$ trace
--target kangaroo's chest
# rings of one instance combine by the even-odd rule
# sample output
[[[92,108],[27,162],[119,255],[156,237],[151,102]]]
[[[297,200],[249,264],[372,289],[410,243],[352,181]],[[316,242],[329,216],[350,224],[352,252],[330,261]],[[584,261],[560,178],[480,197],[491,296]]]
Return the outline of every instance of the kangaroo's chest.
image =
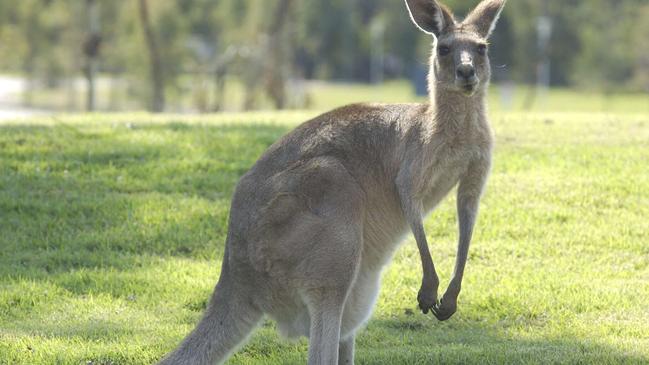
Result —
[[[448,193],[455,187],[461,178],[466,172],[469,166],[470,161],[474,158],[477,152],[469,147],[461,148],[441,148],[426,167],[427,170],[424,175],[425,176],[421,195],[425,211],[428,212],[435,208]]]

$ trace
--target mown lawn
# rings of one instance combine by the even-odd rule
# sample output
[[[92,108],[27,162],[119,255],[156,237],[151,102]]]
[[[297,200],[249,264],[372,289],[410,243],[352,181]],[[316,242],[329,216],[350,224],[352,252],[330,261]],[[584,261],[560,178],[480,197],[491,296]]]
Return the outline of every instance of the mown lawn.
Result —
[[[314,112],[268,113],[201,116],[151,116],[146,114],[65,116],[0,124],[0,364],[151,364],[178,343],[198,320],[219,273],[231,193],[238,178],[274,140]],[[357,364],[649,364],[649,114],[563,113],[509,113],[496,111],[491,115],[498,142],[494,170],[482,206],[457,315],[442,323],[415,310],[421,269],[414,241],[409,237],[385,272],[381,294],[374,316],[357,340]],[[307,341],[291,343],[278,338],[269,320],[227,364],[305,364]],[[456,238],[453,197],[448,199],[425,221],[432,253],[445,284],[452,269]]]

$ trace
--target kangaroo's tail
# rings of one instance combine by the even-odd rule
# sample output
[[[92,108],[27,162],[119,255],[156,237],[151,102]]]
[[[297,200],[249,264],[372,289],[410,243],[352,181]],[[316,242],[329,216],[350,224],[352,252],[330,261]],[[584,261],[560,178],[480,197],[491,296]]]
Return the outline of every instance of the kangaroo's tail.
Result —
[[[160,361],[159,365],[210,365],[222,363],[250,333],[258,323],[262,316],[261,311],[253,306],[250,299],[249,290],[246,294],[238,290],[231,279],[228,264],[228,256],[226,248],[220,279],[215,289],[207,309],[197,326],[183,341],[179,347]]]

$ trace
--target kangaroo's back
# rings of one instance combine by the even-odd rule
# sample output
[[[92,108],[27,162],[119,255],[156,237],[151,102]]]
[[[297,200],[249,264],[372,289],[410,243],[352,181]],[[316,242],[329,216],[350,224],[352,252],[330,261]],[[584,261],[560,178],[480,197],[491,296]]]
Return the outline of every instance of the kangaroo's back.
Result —
[[[239,185],[247,183],[246,178],[253,175],[255,179],[266,177],[288,168],[297,161],[325,155],[339,158],[361,182],[366,178],[362,174],[371,170],[389,169],[391,163],[397,162],[391,155],[398,153],[397,149],[400,145],[400,141],[409,130],[421,122],[422,116],[429,104],[394,104],[362,103],[344,106],[323,114],[302,124],[270,146],[267,150],[244,176]]]

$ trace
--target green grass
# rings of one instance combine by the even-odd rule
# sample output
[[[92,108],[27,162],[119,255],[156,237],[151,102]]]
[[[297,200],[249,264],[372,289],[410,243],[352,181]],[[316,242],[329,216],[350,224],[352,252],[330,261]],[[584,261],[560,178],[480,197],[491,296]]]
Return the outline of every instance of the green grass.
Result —
[[[172,348],[195,325],[218,278],[230,198],[237,179],[275,139],[315,112],[207,115],[202,117],[152,116],[145,114],[66,116],[0,124],[0,364],[150,364]],[[385,272],[381,294],[371,321],[357,338],[357,364],[648,364],[649,358],[649,115],[626,113],[514,113],[495,110],[491,117],[497,138],[495,164],[474,239],[457,315],[443,324],[415,310],[421,269],[414,241],[409,237]],[[307,341],[289,342],[279,339],[270,320],[257,330],[249,342],[227,364],[305,364]],[[452,196],[426,220],[426,229],[443,283],[447,283],[454,259],[456,226]]]

